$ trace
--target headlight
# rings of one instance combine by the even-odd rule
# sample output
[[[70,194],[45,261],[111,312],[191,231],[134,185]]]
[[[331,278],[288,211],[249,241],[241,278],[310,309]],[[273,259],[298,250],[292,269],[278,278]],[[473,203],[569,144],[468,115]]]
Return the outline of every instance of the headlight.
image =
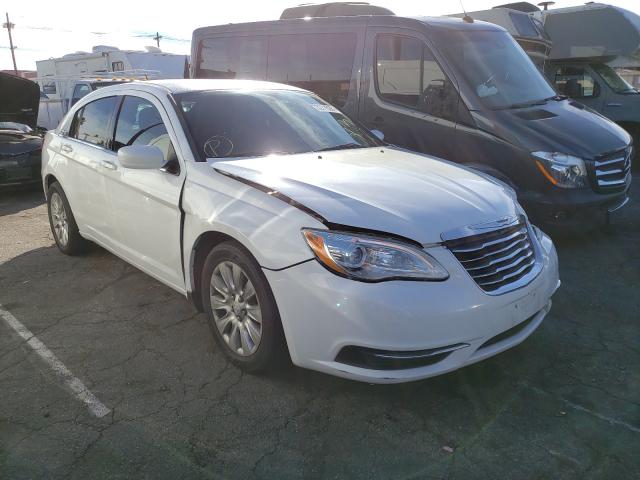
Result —
[[[448,278],[448,272],[433,258],[423,251],[410,245],[394,241],[370,236],[320,230],[302,229],[303,236],[320,263],[337,274],[358,280],[371,282],[396,279],[441,281]]]
[[[536,163],[538,167],[545,176],[552,184],[561,188],[579,188],[587,186],[587,173],[584,161],[580,158],[560,153],[552,152],[531,152],[536,159]]]

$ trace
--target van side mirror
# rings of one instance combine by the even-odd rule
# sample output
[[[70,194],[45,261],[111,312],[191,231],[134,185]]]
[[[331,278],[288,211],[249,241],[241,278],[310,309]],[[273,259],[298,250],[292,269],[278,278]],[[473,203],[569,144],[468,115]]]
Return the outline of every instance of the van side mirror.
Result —
[[[381,141],[384,141],[384,133],[381,131],[377,129],[374,129],[370,131],[375,137]]]
[[[120,148],[117,153],[117,159],[121,166],[131,169],[159,169],[164,166],[165,162],[164,156],[161,150],[157,146],[143,145],[134,145],[130,146],[125,146]]]

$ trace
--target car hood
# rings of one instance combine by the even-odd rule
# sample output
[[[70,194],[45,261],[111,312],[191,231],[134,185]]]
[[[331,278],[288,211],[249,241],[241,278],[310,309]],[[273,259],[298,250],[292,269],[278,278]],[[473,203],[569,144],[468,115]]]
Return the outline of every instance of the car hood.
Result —
[[[0,72],[0,122],[12,122],[21,123],[29,126],[35,130],[37,121],[40,97],[40,92],[38,84],[30,80]]]
[[[400,235],[424,244],[441,242],[441,233],[460,227],[492,221],[518,214],[518,208],[508,186],[487,179],[471,170],[443,161],[393,148],[372,148],[230,160],[214,160],[212,166],[216,171],[283,195],[316,214],[338,229],[340,225]]]
[[[40,150],[43,143],[43,139],[40,135],[33,133],[26,133],[14,130],[0,130],[0,160],[4,158],[11,157],[34,151]]]
[[[623,129],[604,117],[576,102],[567,100],[550,100],[544,105],[508,110],[488,110],[474,113],[474,117],[480,128],[491,132],[507,142],[517,145],[528,151],[547,151],[564,153],[587,159],[592,159],[602,154],[626,148],[630,141],[630,137]]]

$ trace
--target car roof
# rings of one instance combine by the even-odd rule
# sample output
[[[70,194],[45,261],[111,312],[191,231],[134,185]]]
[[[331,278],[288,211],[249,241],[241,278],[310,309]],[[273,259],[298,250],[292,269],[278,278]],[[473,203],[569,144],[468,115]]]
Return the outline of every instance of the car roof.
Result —
[[[124,90],[129,89],[133,86],[139,90],[151,92],[177,94],[198,91],[220,91],[224,90],[245,91],[284,90],[305,91],[301,89],[293,86],[271,82],[248,80],[222,79],[174,79],[170,80],[165,80],[135,81],[102,88],[101,92]]]

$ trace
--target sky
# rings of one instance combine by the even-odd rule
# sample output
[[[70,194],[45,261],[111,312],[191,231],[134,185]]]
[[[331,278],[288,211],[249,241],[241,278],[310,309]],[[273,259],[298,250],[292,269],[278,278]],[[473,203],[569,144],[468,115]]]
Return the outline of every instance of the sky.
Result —
[[[6,9],[15,27],[12,31],[18,69],[35,70],[35,61],[78,51],[90,51],[93,45],[109,45],[124,49],[143,49],[147,45],[155,45],[155,41],[150,38],[158,32],[164,37],[160,42],[160,46],[165,52],[189,54],[191,36],[194,29],[203,26],[277,19],[284,8],[302,3],[304,0],[250,0],[212,1],[184,0],[170,3],[170,7],[162,8],[162,2],[155,2],[123,0],[110,0],[92,3],[66,0],[46,1],[7,1],[3,2],[2,23],[6,21],[4,14]],[[435,16],[461,12],[460,0],[369,0],[372,4],[387,7],[399,15],[426,15]],[[0,69],[12,69],[12,63],[7,30],[3,28],[0,32]],[[497,4],[506,3],[511,0],[462,0],[467,11],[488,9]],[[610,4],[622,7],[640,14],[640,0],[611,0]],[[580,5],[585,2],[568,0],[556,0],[556,7]]]

